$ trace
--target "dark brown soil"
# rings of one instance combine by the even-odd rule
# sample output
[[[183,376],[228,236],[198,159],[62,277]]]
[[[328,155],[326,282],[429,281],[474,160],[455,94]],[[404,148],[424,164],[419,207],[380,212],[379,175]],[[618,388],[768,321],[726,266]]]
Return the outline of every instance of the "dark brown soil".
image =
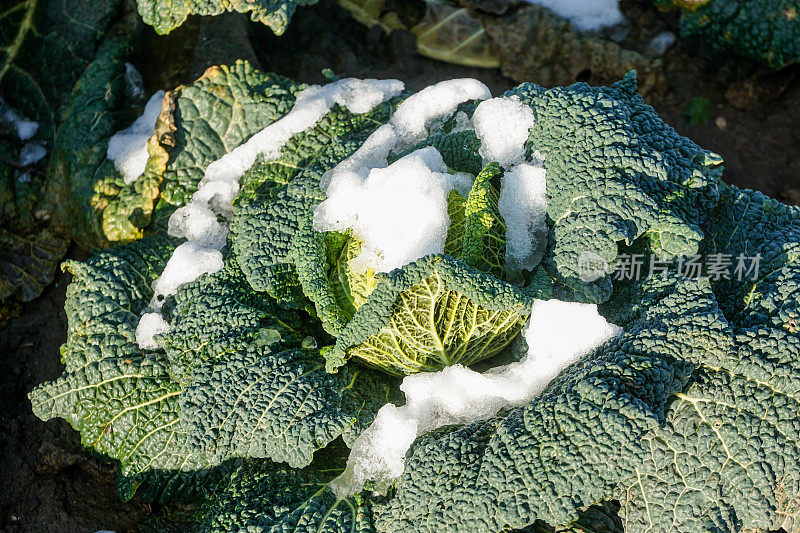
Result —
[[[80,444],[78,436],[65,421],[57,419],[44,424],[32,414],[26,393],[41,381],[57,378],[63,369],[59,359],[59,346],[66,338],[66,317],[63,310],[68,275],[62,273],[39,299],[24,306],[20,316],[10,321],[7,327],[0,331],[0,394],[3,399],[0,414],[0,525],[3,531],[20,531],[86,532],[104,529],[125,530],[132,527],[150,510],[142,501],[121,502],[114,485],[115,464],[87,454]],[[86,257],[86,252],[72,248],[68,256],[81,259]]]
[[[39,299],[22,307],[21,314],[0,331],[0,530],[7,531],[89,532],[104,529],[128,531],[150,512],[150,507],[138,499],[122,504],[113,485],[115,464],[84,452],[76,435],[63,420],[41,423],[31,412],[26,393],[38,383],[58,377],[62,369],[58,349],[65,337],[66,323],[63,306],[68,276],[61,274]],[[760,190],[787,201],[800,202],[800,70],[796,67],[773,73],[748,67],[743,70],[737,63],[711,63],[698,57],[691,43],[680,43],[669,50],[662,61],[670,86],[660,100],[651,102],[666,121],[704,147],[721,154],[727,163],[724,178],[731,183]],[[300,8],[285,36],[276,37],[257,25],[248,26],[260,66],[306,82],[322,82],[322,68],[329,68],[341,76],[402,78],[413,91],[438,80],[456,77],[474,77],[483,80],[497,94],[517,84],[494,70],[471,69],[439,63],[415,55],[413,37],[399,32],[386,37],[379,29],[367,29],[351,20],[336,7],[335,0],[324,0],[318,7]],[[142,59],[141,63],[150,91],[182,72],[198,73],[197,61],[182,59],[180,68],[171,68],[167,61]],[[629,7],[629,17],[652,35],[656,29],[674,28],[675,19],[638,4]],[[685,113],[693,97],[708,99],[711,112],[708,122],[693,127]],[[187,55],[191,47],[180,39],[196,39],[198,24],[170,37],[170,49]],[[153,33],[144,47],[156,52],[161,47]],[[81,259],[87,253],[73,248],[68,256]]]

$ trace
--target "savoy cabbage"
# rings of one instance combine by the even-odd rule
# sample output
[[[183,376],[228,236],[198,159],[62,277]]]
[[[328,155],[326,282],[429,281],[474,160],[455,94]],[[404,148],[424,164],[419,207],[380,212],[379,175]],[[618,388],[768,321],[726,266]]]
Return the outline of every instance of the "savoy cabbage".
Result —
[[[739,56],[748,57],[761,62],[773,68],[780,68],[800,61],[800,3],[796,0],[764,0],[756,2],[744,0],[710,0],[694,1],[672,0],[653,0],[658,7],[677,8],[682,11],[681,24],[681,35],[687,37],[697,36],[709,44],[712,49],[718,52],[729,51]]]
[[[444,83],[414,95],[396,90],[358,93],[371,84],[337,79],[322,87],[300,85],[240,63],[211,70],[201,80],[166,96],[142,181],[154,180],[151,235],[66,265],[74,276],[67,295],[68,335],[62,350],[65,374],[29,394],[35,413],[43,419],[64,417],[81,433],[84,444],[121,461],[120,489],[125,498],[137,491],[156,501],[205,500],[201,531],[535,531],[574,526],[576,531],[733,531],[798,527],[796,511],[800,496],[797,397],[800,386],[800,211],[758,193],[723,184],[720,158],[673,132],[638,95],[633,74],[610,87],[571,86],[549,89],[526,83],[495,100],[471,80]],[[618,332],[569,364],[538,394],[472,419],[441,424],[413,441],[398,476],[385,485],[369,478],[364,490],[345,490],[355,450],[384,412],[407,401],[410,379],[467,364],[491,377],[506,362],[523,360],[538,347],[519,343],[534,303],[555,298],[596,307]],[[335,229],[318,222],[342,182],[356,187],[419,161],[431,161],[430,179],[446,185],[435,191],[448,221],[437,250],[383,272],[378,253],[366,269],[358,261],[375,241],[357,226]],[[191,243],[219,256],[218,266],[160,295],[154,292],[183,240],[175,229],[193,216],[223,241],[202,241],[202,233],[188,232]],[[545,178],[546,200],[526,231],[537,244],[520,263],[511,228],[519,219],[502,201],[515,174]],[[687,277],[678,272],[681,257],[697,255],[760,256],[762,268],[750,279]],[[614,280],[610,266],[585,275],[580,260],[586,253],[607,267],[631,251],[664,262],[664,273],[637,280]],[[225,153],[228,161],[250,161],[233,182],[208,178]],[[251,151],[260,130],[284,136],[277,150]],[[142,314],[157,314],[167,327],[145,334]],[[484,112],[496,103],[511,111],[501,117]],[[430,95],[462,95],[441,106]],[[421,121],[408,111],[427,106]],[[232,206],[219,201],[234,190]],[[212,184],[216,193],[196,200]]]

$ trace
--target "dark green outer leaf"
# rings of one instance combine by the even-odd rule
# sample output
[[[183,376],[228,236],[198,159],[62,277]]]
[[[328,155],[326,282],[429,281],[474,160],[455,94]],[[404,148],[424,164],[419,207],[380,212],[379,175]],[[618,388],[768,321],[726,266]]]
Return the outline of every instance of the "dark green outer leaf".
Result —
[[[176,206],[184,205],[189,201],[204,173],[207,166],[235,148],[262,129],[283,116],[291,109],[295,97],[304,87],[278,75],[264,73],[254,68],[247,61],[237,61],[233,66],[210,67],[199,79],[189,86],[177,88],[174,92],[174,108],[170,114],[161,118],[161,127],[169,134],[162,138],[160,144],[169,156],[164,167],[159,169],[162,182],[161,193],[165,201]]]
[[[579,261],[581,254],[590,253],[606,262],[612,272],[617,256],[619,241],[629,244],[644,235],[652,254],[667,256],[695,254],[703,236],[699,226],[716,201],[719,157],[700,148],[665,124],[637,93],[635,75],[631,73],[610,87],[593,88],[583,83],[549,90],[529,83],[523,84],[509,92],[533,109],[536,118],[527,146],[528,151],[538,150],[543,156],[547,177],[549,244],[544,260],[549,274],[565,285],[562,297],[597,303],[609,299],[612,281],[607,277],[588,283],[580,280]]]
[[[644,453],[635,478],[624,487],[622,515],[628,527],[635,529],[651,527],[659,531],[732,531],[757,529],[794,531],[800,524],[800,422],[796,416],[800,407],[800,339],[797,326],[800,315],[800,210],[779,203],[759,193],[726,187],[707,229],[705,252],[729,254],[751,256],[760,253],[763,257],[757,282],[732,279],[714,284],[714,288],[733,327],[733,344],[724,354],[708,353],[694,363],[702,365],[696,381],[670,404],[667,426],[653,430],[643,442]]]
[[[191,382],[194,369],[206,361],[217,362],[241,350],[255,349],[259,346],[268,346],[274,350],[300,347],[305,338],[313,339],[314,344],[324,345],[329,341],[316,323],[303,313],[281,309],[269,296],[263,293],[254,292],[234,263],[229,261],[220,272],[204,276],[180,288],[175,296],[169,319],[171,326],[170,331],[161,337],[171,364],[170,371],[174,379],[187,383]]]
[[[234,265],[229,262],[224,269],[214,274],[204,276],[180,289],[170,314],[171,330],[163,336],[173,378],[187,385],[180,398],[182,424],[189,435],[189,447],[211,454],[215,463],[234,457],[265,457],[299,467],[309,464],[314,452],[341,435],[350,443],[372,420],[377,409],[387,402],[391,384],[388,378],[365,369],[347,368],[334,375],[325,372],[325,362],[314,347],[332,342],[315,321],[304,313],[282,309],[266,294],[254,292]]]
[[[698,35],[710,44],[716,50],[722,52],[730,52],[757,60],[775,68],[780,68],[800,60],[800,2],[796,0],[711,0],[697,3],[701,5],[695,9],[688,9],[681,18],[681,35],[686,36]],[[657,0],[657,4],[680,5],[680,1]]]
[[[66,419],[81,433],[82,443],[121,461],[124,498],[129,498],[143,480],[148,482],[147,495],[159,500],[175,496],[186,497],[202,492],[211,463],[205,454],[193,452],[186,445],[186,436],[179,423],[179,396],[182,388],[170,379],[164,355],[143,353],[135,346],[135,331],[140,311],[153,294],[149,286],[162,269],[175,243],[165,237],[153,237],[98,254],[84,264],[70,264],[77,280],[69,286],[66,308],[69,323],[68,340],[61,350],[67,369],[59,379],[39,386],[29,394],[34,413],[44,420],[59,416]]]
[[[285,462],[294,467],[304,467],[311,463],[314,453],[342,435],[349,444],[371,423],[377,410],[389,401],[391,382],[383,375],[364,369],[346,368],[332,375],[325,371],[324,359],[317,354],[297,350],[277,351],[264,347],[249,346],[247,350],[229,356],[219,363],[206,365],[197,371],[194,382],[184,392],[181,398],[181,419],[190,436],[190,445],[195,449],[213,452],[215,460],[237,457],[269,458],[277,462]]]
[[[65,119],[58,131],[49,165],[48,203],[54,207],[54,223],[59,230],[74,237],[84,247],[95,247],[106,243],[102,222],[103,212],[107,205],[115,200],[124,184],[112,161],[106,159],[107,139],[126,125],[118,113],[126,101],[125,60],[131,52],[136,35],[136,22],[132,14],[115,26],[99,48],[97,56],[78,80],[65,113]]]
[[[6,3],[0,16],[0,95],[19,114],[38,123],[37,134],[28,142],[35,142],[50,150],[62,110],[78,77],[93,59],[104,36],[119,14],[120,0],[20,0]],[[0,126],[0,175],[0,238],[4,252],[0,258],[0,300],[12,297],[26,302],[37,297],[53,278],[57,263],[66,251],[69,238],[47,227],[51,213],[38,209],[46,187],[45,170],[47,157],[27,167],[16,166],[23,144],[12,131]]]
[[[6,4],[0,22],[0,86],[4,100],[21,114],[40,124],[36,139],[46,142],[52,141],[62,107],[68,98],[73,86],[83,71],[94,58],[100,43],[117,18],[122,0],[16,0]]]
[[[68,261],[63,266],[75,276],[67,288],[65,307],[68,322],[67,341],[61,348],[62,360],[65,364],[67,373],[77,371],[89,364],[106,359],[120,359],[142,355],[135,343],[135,331],[140,314],[152,296],[152,284],[162,271],[169,256],[177,245],[177,240],[162,235],[149,237],[130,245],[121,246],[96,255],[86,262]]]
[[[242,465],[231,477],[227,486],[209,507],[200,531],[225,533],[236,531],[247,531],[252,533],[305,532],[328,533],[374,533],[371,498],[367,492],[339,501],[329,486],[330,482],[344,470],[348,451],[346,447],[335,444],[317,453],[313,465],[301,470],[290,469],[282,465],[265,461],[251,461]]]

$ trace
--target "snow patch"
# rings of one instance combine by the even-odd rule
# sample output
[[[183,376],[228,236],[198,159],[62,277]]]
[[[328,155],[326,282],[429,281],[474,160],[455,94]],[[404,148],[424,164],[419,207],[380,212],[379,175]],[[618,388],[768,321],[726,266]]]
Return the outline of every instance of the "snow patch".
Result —
[[[109,139],[107,147],[107,158],[114,162],[116,168],[121,172],[125,185],[133,182],[144,173],[148,158],[147,143],[154,131],[158,116],[161,110],[165,92],[161,90],[154,93],[148,101],[142,114],[129,127],[118,132]]]
[[[449,118],[460,103],[472,100],[485,100],[491,97],[491,93],[485,85],[477,80],[469,78],[442,81],[430,86],[407,98],[397,109],[389,123],[396,131],[401,143],[400,149],[413,145],[424,139],[427,133],[427,127],[432,127],[435,121]]]
[[[656,57],[661,56],[676,42],[677,38],[675,34],[667,30],[656,35],[651,41],[648,46],[648,53],[652,56]]]
[[[498,209],[506,225],[506,254],[507,268],[511,270],[520,269],[533,270],[540,261],[547,243],[546,210],[547,206],[546,185],[546,173],[542,160],[534,159],[534,163],[521,163],[505,172],[501,182],[498,204]]]
[[[0,121],[11,124],[16,131],[18,138],[22,141],[26,141],[33,137],[38,130],[38,123],[27,119],[17,113],[0,98]]]
[[[498,208],[506,226],[506,255],[507,269],[511,271],[523,269],[533,270],[539,262],[546,246],[547,229],[546,222],[546,173],[541,155],[536,151],[532,162],[525,161],[525,146],[535,122],[534,112],[515,95],[485,101],[478,105],[472,118],[476,133],[481,142],[479,152],[485,163],[499,162],[505,170],[501,182]]]
[[[439,427],[451,424],[465,424],[492,417],[502,409],[525,405],[544,391],[550,382],[564,369],[621,332],[621,328],[606,321],[597,311],[597,306],[593,304],[570,303],[557,300],[536,300],[533,305],[529,325],[524,334],[530,350],[521,361],[479,373],[460,365],[454,365],[434,373],[422,373],[406,376],[400,387],[406,397],[406,404],[400,407],[389,403],[380,409],[374,422],[356,440],[351,451],[345,472],[334,483],[334,488],[341,497],[359,492],[367,481],[374,481],[381,491],[402,474],[407,451],[416,438]]]
[[[136,69],[134,65],[129,62],[125,62],[125,74],[126,88],[131,99],[136,102],[143,101],[145,97],[144,82],[141,73]]]
[[[160,309],[165,298],[176,293],[179,287],[198,278],[203,274],[216,272],[222,269],[223,261],[221,252],[210,248],[203,247],[192,241],[187,241],[177,247],[168,261],[164,270],[154,284],[154,295],[150,305],[154,309]]]
[[[619,7],[619,0],[526,0],[530,3],[542,6],[552,10],[555,14],[568,20],[579,30],[584,32],[597,31],[603,28],[621,23],[625,20]]]
[[[429,128],[435,128],[437,123],[450,117],[461,102],[491,98],[490,92],[484,84],[474,79],[455,79],[434,84],[411,96],[399,105],[389,122],[376,130],[354,154],[326,173],[320,184],[326,191],[326,198],[314,211],[314,228],[320,231],[351,231],[364,241],[361,254],[351,264],[358,271],[370,268],[386,273],[426,255],[442,252],[450,222],[446,203],[447,195],[454,189],[466,196],[474,178],[463,173],[450,173],[437,150],[431,147],[417,150],[388,165],[388,156],[416,144],[425,138]]]
[[[530,131],[535,121],[533,110],[528,106],[522,103],[516,95],[495,98],[481,102],[477,107],[472,118],[476,134],[482,143],[479,152],[485,163],[496,162],[507,169],[513,165],[521,163],[524,157],[524,146],[528,139]]]
[[[282,147],[292,136],[313,127],[336,104],[345,105],[352,113],[365,113],[381,103],[399,94],[403,90],[404,84],[397,80],[363,80],[348,78],[323,86],[311,86],[300,93],[289,113],[252,136],[249,140],[208,166],[195,194],[188,205],[177,210],[169,222],[169,233],[174,236],[188,238],[205,245],[221,249],[227,231],[223,224],[215,220],[217,214],[230,219],[232,202],[239,190],[239,179],[255,162],[259,154],[269,158],[277,158]]]
[[[389,272],[426,255],[443,253],[450,221],[447,210],[447,196],[454,189],[464,196],[468,194],[473,182],[472,176],[462,173],[450,174],[439,152],[434,147],[427,147],[408,154],[385,168],[372,168],[365,180],[355,172],[342,172],[328,188],[328,198],[319,205],[314,214],[314,227],[319,231],[352,231],[363,243],[361,252],[350,264],[356,271],[363,272],[370,268],[379,272]]]
[[[137,345],[142,349],[148,349],[153,350],[159,348],[159,344],[153,339],[155,335],[167,332],[169,329],[169,324],[165,321],[160,313],[154,312],[146,313],[141,317],[136,329],[135,335]]]
[[[34,164],[44,158],[47,152],[45,148],[41,143],[35,142],[28,142],[22,148],[19,155],[18,165],[22,167],[28,166]]]
[[[236,182],[252,166],[259,155],[263,155],[268,158],[277,158],[282,147],[294,135],[312,127],[331,110],[334,104],[344,105],[352,113],[365,113],[381,103],[401,93],[405,85],[400,80],[383,80],[346,78],[323,86],[310,86],[297,96],[295,104],[289,113],[254,135],[246,142],[208,166],[200,186],[212,181]]]

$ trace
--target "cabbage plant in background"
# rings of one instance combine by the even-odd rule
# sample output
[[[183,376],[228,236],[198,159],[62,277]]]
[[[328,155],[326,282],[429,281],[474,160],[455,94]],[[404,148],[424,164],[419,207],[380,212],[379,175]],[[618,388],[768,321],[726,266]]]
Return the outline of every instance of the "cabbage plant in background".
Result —
[[[449,80],[410,94],[398,80],[336,79],[310,87],[240,62],[212,69],[194,84],[164,94],[137,187],[155,183],[142,238],[67,264],[74,277],[67,294],[68,336],[62,350],[65,374],[30,393],[33,410],[42,419],[65,417],[81,434],[83,443],[121,462],[119,486],[124,499],[138,493],[152,501],[201,503],[198,531],[399,531],[608,530],[717,531],[793,528],[800,491],[797,404],[800,375],[800,340],[798,336],[800,211],[762,195],[722,183],[722,160],[667,127],[637,93],[633,74],[606,88],[582,84],[547,89],[527,82],[496,98],[478,80]],[[759,257],[760,269],[747,275],[688,276],[681,265],[694,256]],[[615,279],[614,265],[632,255],[664,265],[658,275]],[[142,157],[135,135],[115,140],[113,167],[130,168]],[[584,258],[591,257],[594,275],[586,276]]]
[[[495,0],[488,2],[469,0],[340,0],[340,5],[349,11],[357,21],[368,26],[380,25],[385,31],[406,30],[416,35],[419,53],[433,59],[471,66],[501,68],[504,74],[518,81],[536,80],[546,86],[572,83],[576,80],[602,84],[610,83],[632,69],[638,70],[641,92],[658,91],[663,82],[657,57],[676,39],[674,34],[665,31],[634,50],[621,45],[626,20],[617,0],[575,1],[541,0]],[[716,54],[729,53],[755,60],[772,68],[780,68],[797,62],[800,56],[800,5],[797,1],[769,0],[756,2],[745,0],[652,0],[659,9],[680,11],[680,36],[686,38],[697,38]]]
[[[9,2],[0,16],[0,199],[0,240],[3,252],[0,262],[0,304],[4,307],[15,301],[29,301],[37,297],[52,280],[58,262],[66,251],[69,237],[54,219],[53,210],[42,204],[46,197],[48,165],[56,165],[52,162],[54,149],[68,134],[60,134],[61,117],[70,104],[70,95],[82,71],[93,64],[105,66],[99,84],[109,83],[115,90],[115,106],[122,108],[138,103],[137,84],[126,84],[126,57],[130,51],[129,40],[137,33],[138,18],[133,12],[125,11],[121,1],[113,0],[95,2],[79,1],[67,6],[62,2],[40,0]],[[6,312],[0,311],[1,323]]]
[[[317,4],[317,0],[235,0],[231,1],[215,0],[193,0],[185,2],[174,2],[170,0],[136,0],[139,12],[144,22],[152,26],[160,34],[168,33],[185,22],[190,15],[213,16],[228,12],[247,13],[253,21],[262,23],[267,26],[277,35],[283,34],[298,6]]]
[[[717,52],[731,52],[739,56],[750,58],[774,68],[781,68],[797,62],[800,58],[800,3],[796,0],[769,0],[754,2],[743,0],[654,0],[655,4],[661,8],[681,10],[681,34],[684,38],[697,36]]]

